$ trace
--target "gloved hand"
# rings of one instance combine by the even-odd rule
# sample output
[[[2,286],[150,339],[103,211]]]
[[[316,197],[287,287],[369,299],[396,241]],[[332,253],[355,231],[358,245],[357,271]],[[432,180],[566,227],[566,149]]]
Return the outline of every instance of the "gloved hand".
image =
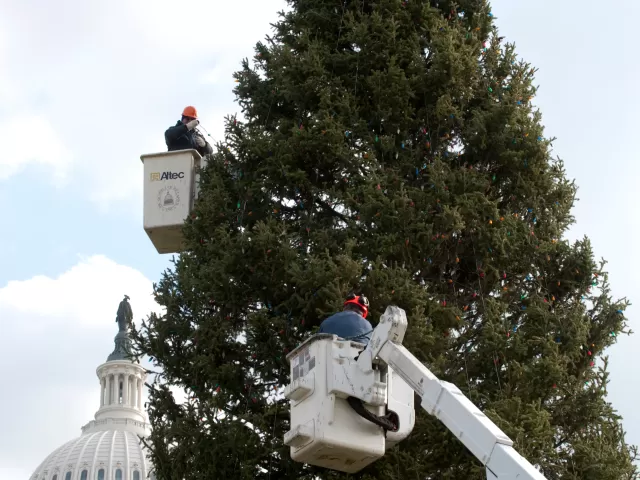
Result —
[[[199,126],[199,120],[195,119],[186,124],[187,127],[189,131],[194,129],[198,124]]]
[[[204,147],[206,144],[205,139],[202,137],[196,134],[195,139],[196,142],[199,147]]]

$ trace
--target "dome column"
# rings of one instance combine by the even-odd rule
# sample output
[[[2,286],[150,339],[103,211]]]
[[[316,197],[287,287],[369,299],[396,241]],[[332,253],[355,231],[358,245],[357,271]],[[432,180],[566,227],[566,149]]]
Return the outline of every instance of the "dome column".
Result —
[[[119,376],[116,372],[112,376],[112,381],[111,404],[116,405],[118,404],[119,382]]]
[[[111,376],[106,376],[105,379],[106,385],[105,398],[105,402],[106,406],[111,404],[112,392],[111,394],[112,388],[112,381]]]
[[[129,376],[128,374],[124,374],[122,383],[123,385],[122,404],[125,405],[129,405]]]
[[[132,388],[130,402],[129,401],[130,406],[135,407],[137,404],[137,378],[135,375],[131,376],[131,386]]]

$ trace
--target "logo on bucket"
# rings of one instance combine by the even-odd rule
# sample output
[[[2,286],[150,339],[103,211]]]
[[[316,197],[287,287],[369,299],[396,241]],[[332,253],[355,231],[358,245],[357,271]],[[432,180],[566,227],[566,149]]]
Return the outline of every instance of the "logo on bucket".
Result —
[[[161,210],[166,212],[171,211],[178,207],[180,203],[180,196],[179,192],[177,188],[173,186],[164,187],[158,192],[157,201],[158,206]]]
[[[169,180],[184,179],[184,172],[173,172],[167,171],[169,172],[152,172],[150,175],[150,179],[152,182],[155,181]]]

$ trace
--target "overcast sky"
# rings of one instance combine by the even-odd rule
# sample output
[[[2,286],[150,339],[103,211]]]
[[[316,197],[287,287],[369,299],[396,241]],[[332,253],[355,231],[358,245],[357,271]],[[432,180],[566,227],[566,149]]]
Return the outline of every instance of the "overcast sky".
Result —
[[[163,133],[187,104],[197,105],[204,125],[215,137],[221,135],[223,115],[238,111],[232,93],[232,74],[242,57],[251,56],[254,43],[263,38],[284,2],[279,0],[237,0],[233,2],[194,0],[179,6],[174,0],[117,0],[106,2],[31,0],[0,0],[0,299],[1,345],[0,350],[0,412],[0,480],[27,479],[44,457],[61,444],[79,435],[81,426],[91,419],[99,403],[99,385],[94,371],[112,350],[117,306],[125,293],[130,296],[136,319],[155,308],[150,295],[153,283],[169,265],[169,256],[158,256],[142,228],[140,153],[165,150]],[[541,87],[535,103],[541,108],[547,135],[558,137],[554,149],[566,162],[569,177],[577,180],[580,200],[574,211],[578,221],[569,237],[590,236],[598,256],[608,259],[614,296],[638,301],[640,258],[636,248],[639,229],[636,184],[640,168],[636,145],[640,99],[635,93],[639,71],[634,20],[640,13],[639,2],[622,0],[603,15],[602,2],[570,0],[498,0],[492,5],[501,33],[516,44],[519,55],[538,68],[537,83]],[[610,400],[622,413],[629,441],[640,445],[640,415],[633,406],[640,388],[632,369],[640,349],[640,337],[622,338],[610,351]],[[632,329],[637,323],[638,307],[628,309]]]

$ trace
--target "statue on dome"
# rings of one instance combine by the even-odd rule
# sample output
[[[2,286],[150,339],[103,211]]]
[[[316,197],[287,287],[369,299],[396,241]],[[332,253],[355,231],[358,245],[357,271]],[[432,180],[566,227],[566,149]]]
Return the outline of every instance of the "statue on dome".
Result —
[[[128,295],[125,295],[123,300],[120,302],[117,313],[116,320],[119,328],[119,332],[127,332],[130,325],[133,320],[133,316],[132,309],[129,303],[129,299]]]
[[[116,360],[125,360],[129,358],[131,353],[131,341],[128,330],[133,321],[133,314],[131,306],[129,303],[129,296],[125,295],[118,308],[116,318],[116,323],[118,323],[119,330],[114,340],[115,346],[114,351],[109,356],[107,360],[109,361]]]

